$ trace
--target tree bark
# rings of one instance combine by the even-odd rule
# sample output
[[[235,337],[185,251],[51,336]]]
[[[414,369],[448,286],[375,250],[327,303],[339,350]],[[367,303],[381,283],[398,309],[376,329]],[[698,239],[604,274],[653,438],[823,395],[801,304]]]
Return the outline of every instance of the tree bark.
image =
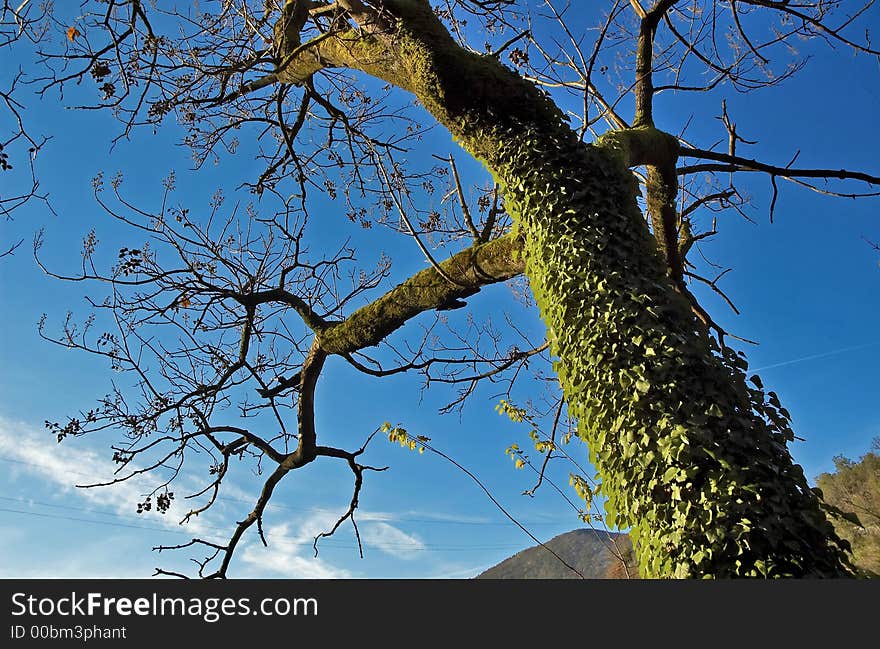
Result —
[[[323,67],[346,67],[362,71],[411,92],[469,153],[484,162],[503,190],[505,203],[523,243],[524,266],[545,324],[565,398],[602,480],[608,524],[631,529],[642,577],[839,576],[852,574],[844,546],[823,513],[820,501],[787,450],[793,437],[787,414],[773,395],[747,383],[745,359],[728,348],[720,348],[693,314],[689,302],[675,290],[636,200],[638,189],[629,166],[669,161],[678,149],[675,139],[649,126],[611,134],[592,144],[581,144],[549,97],[495,59],[459,48],[424,0],[386,0],[382,14],[366,29],[319,37],[311,43],[281,43],[282,59],[277,76],[284,83],[300,83]],[[332,328],[323,338],[331,354],[349,346],[332,344]]]

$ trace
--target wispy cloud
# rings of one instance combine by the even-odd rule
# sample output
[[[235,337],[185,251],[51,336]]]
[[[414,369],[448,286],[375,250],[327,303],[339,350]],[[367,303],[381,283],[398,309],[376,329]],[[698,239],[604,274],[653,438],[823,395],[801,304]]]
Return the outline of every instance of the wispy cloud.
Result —
[[[256,577],[278,577],[323,579],[348,578],[352,576],[349,571],[332,565],[320,557],[314,557],[312,546],[315,535],[331,527],[334,521],[324,514],[314,514],[295,524],[287,522],[266,528],[268,548],[256,541],[248,542],[241,555],[242,562],[248,566],[247,576]]]
[[[7,499],[0,503],[14,514],[74,520],[98,529],[101,524],[108,532],[92,535],[88,546],[71,549],[71,557],[58,557],[57,565],[51,561],[41,565],[15,567],[0,560],[0,572],[30,577],[75,576],[106,577],[141,576],[155,564],[155,554],[122,552],[118,548],[131,547],[132,534],[143,540],[149,534],[160,534],[156,541],[172,544],[198,537],[225,543],[233,520],[240,519],[241,510],[252,506],[254,494],[231,483],[223,486],[226,499],[185,526],[177,525],[183,509],[178,502],[166,516],[153,511],[137,516],[133,506],[155,487],[156,478],[141,475],[112,486],[81,489],[74,485],[110,479],[117,467],[106,454],[98,452],[89,439],[71,439],[58,444],[52,435],[41,428],[0,416],[0,459],[10,470],[5,473],[10,484],[22,486],[19,493],[6,492]],[[270,507],[274,517],[283,516],[283,523],[265,527],[269,548],[264,548],[255,531],[244,538],[229,576],[236,577],[349,578],[357,575],[321,556],[313,557],[314,536],[331,528],[344,510],[329,508],[292,508],[280,503]],[[395,514],[388,511],[357,511],[363,545],[400,558],[424,557],[425,544],[421,539],[396,527],[395,523],[411,520],[417,513]],[[332,538],[322,540],[327,553],[342,547],[356,559],[356,542],[341,532]],[[188,488],[197,489],[195,482],[182,474],[173,491],[182,494]],[[422,517],[437,520],[482,522],[478,519],[418,513]],[[11,538],[12,528],[0,528],[0,539],[26,543],[19,537]],[[180,532],[179,540],[166,535],[162,530]],[[106,548],[103,539],[118,539]]]
[[[128,480],[107,487],[77,488],[77,484],[111,481],[118,466],[80,440],[68,440],[60,444],[46,431],[25,423],[0,417],[0,456],[11,469],[10,476],[14,478],[26,475],[38,480],[39,484],[52,490],[56,497],[61,494],[75,498],[86,504],[108,510],[131,523],[144,526],[158,526],[181,531],[187,534],[216,536],[217,530],[211,527],[206,516],[195,518],[182,527],[173,512],[163,515],[154,510],[140,515],[134,512],[134,506],[156,487],[156,479],[148,476],[136,476]]]
[[[16,482],[21,482],[25,493],[32,494],[35,481],[42,489],[51,491],[63,498],[63,502],[75,506],[71,512],[46,509],[52,502],[40,504],[40,497],[24,496],[15,507],[7,508],[39,516],[78,517],[85,523],[120,525],[127,524],[178,531],[190,536],[225,539],[232,530],[228,520],[220,521],[222,506],[193,520],[181,529],[177,517],[150,512],[139,516],[133,513],[133,508],[154,486],[154,479],[142,475],[109,487],[82,489],[74,487],[78,483],[106,480],[117,467],[86,444],[85,440],[67,440],[60,445],[45,431],[28,424],[0,417],[0,457],[12,470],[6,474]],[[256,540],[247,538],[241,549],[241,560],[250,576],[321,578],[351,577],[348,571],[309,556],[314,535],[333,523],[339,513],[329,510],[303,517],[295,515],[293,521],[266,529],[271,547],[267,550]],[[107,577],[142,576],[156,560],[154,555],[144,553],[143,558],[127,556],[120,548],[131,547],[128,532],[119,532],[90,543],[87,548],[78,548],[73,556],[59,557],[58,561],[29,566],[5,566],[0,561],[0,571],[20,577]],[[10,528],[0,528],[0,539],[21,541],[22,530],[15,532]],[[232,497],[250,501],[245,491],[233,488]],[[95,518],[102,513],[116,514],[115,519]],[[75,509],[78,504],[91,509]],[[115,538],[110,544],[104,539]],[[135,531],[138,535],[151,533]]]
[[[418,552],[425,549],[425,544],[417,537],[406,533],[399,529],[385,522],[378,522],[365,525],[361,531],[361,535],[365,543],[393,556],[401,558],[414,558]]]
[[[249,576],[281,576],[295,578],[351,578],[355,576],[350,570],[330,565],[319,556],[315,558],[313,547],[315,536],[332,528],[339,516],[338,512],[323,510],[292,522],[287,522],[267,528],[266,533],[269,548],[253,539],[244,549],[242,560],[249,565]],[[361,540],[365,547],[371,547],[399,558],[414,558],[427,546],[417,537],[407,533],[384,521],[365,521],[359,515]],[[333,547],[340,547],[338,543],[328,538],[323,540],[324,552]],[[355,546],[353,541],[345,546],[347,551],[354,551]]]

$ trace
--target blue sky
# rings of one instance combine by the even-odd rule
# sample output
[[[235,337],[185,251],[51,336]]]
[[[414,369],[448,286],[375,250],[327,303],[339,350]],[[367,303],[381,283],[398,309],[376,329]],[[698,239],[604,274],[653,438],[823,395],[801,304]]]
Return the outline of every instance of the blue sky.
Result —
[[[35,230],[45,228],[44,260],[58,270],[77,268],[81,238],[94,226],[108,259],[132,236],[100,212],[92,197],[90,179],[99,171],[125,170],[127,191],[136,201],[155,202],[161,179],[173,168],[178,174],[178,201],[203,207],[217,186],[231,190],[258,166],[246,153],[191,175],[186,150],[176,146],[172,129],[139,133],[108,151],[115,125],[100,114],[65,111],[52,95],[27,98],[27,120],[54,136],[37,161],[43,190],[49,192],[57,216],[35,201],[0,226],[2,241],[26,239],[15,255],[0,260],[0,302],[4,315],[0,332],[0,557],[0,577],[144,577],[157,566],[185,568],[188,556],[151,552],[155,544],[185,542],[192,533],[221,535],[248,510],[259,483],[247,470],[236,473],[216,509],[182,532],[176,513],[136,515],[135,504],[149,485],[133,483],[110,489],[75,489],[75,483],[108,475],[112,468],[106,435],[57,443],[42,425],[90,406],[115,377],[102,361],[40,341],[35,323],[46,312],[49,328],[59,325],[68,309],[84,316],[90,287],[51,280],[38,270],[28,247]],[[745,348],[751,364],[792,413],[799,440],[791,449],[809,477],[832,468],[833,455],[859,456],[880,432],[877,394],[880,257],[862,238],[880,239],[879,199],[851,200],[821,196],[783,182],[773,225],[768,224],[769,180],[758,175],[743,184],[755,197],[754,224],[727,214],[719,222],[720,235],[702,251],[715,262],[735,268],[722,283],[743,314],[735,317],[713,294],[694,287],[718,321],[734,333],[761,342]],[[366,557],[359,558],[349,526],[321,544],[318,558],[313,558],[312,537],[333,523],[350,498],[350,474],[331,462],[317,462],[285,479],[265,522],[271,546],[267,551],[249,534],[229,574],[240,577],[468,577],[533,543],[488,500],[473,480],[435,454],[416,455],[377,438],[366,457],[371,464],[391,466],[387,472],[367,475],[359,515]],[[875,118],[880,99],[878,62],[810,45],[811,61],[801,75],[779,87],[746,97],[727,91],[711,96],[659,97],[656,112],[658,126],[675,132],[694,114],[688,137],[706,147],[724,134],[715,116],[723,96],[744,137],[761,143],[741,153],[783,165],[800,148],[799,164],[879,172],[880,131]],[[515,469],[503,450],[513,442],[527,446],[526,429],[496,415],[497,393],[483,387],[460,415],[436,415],[451,393],[433,388],[422,394],[418,379],[395,377],[377,381],[362,378],[332,359],[318,385],[318,433],[355,446],[386,419],[432,438],[432,444],[472,470],[505,506],[542,541],[580,525],[570,506],[548,487],[531,499],[520,494],[534,483],[534,474]],[[383,249],[395,258],[395,272],[382,291],[425,265],[411,241],[379,232],[354,230],[361,240],[365,264]],[[516,305],[507,286],[494,286],[469,301],[472,313],[497,319],[505,308],[533,335],[541,331],[537,315]],[[419,155],[457,153],[470,181],[481,182],[479,172],[442,132],[433,131]],[[330,211],[311,233],[320,243],[346,234],[347,219]],[[464,323],[467,309],[449,313],[450,321]],[[568,450],[583,461],[587,450],[576,443]],[[552,475],[565,488],[567,469]],[[16,176],[0,176],[3,193]]]

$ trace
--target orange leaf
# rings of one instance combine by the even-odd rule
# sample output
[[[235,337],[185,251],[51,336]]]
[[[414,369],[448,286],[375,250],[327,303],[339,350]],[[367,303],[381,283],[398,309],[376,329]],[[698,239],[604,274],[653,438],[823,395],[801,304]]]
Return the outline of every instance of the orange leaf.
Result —
[[[191,303],[188,297],[182,297],[179,302],[180,306],[185,309],[189,307]]]
[[[72,26],[67,29],[66,33],[68,40],[72,42],[81,34],[77,28]]]

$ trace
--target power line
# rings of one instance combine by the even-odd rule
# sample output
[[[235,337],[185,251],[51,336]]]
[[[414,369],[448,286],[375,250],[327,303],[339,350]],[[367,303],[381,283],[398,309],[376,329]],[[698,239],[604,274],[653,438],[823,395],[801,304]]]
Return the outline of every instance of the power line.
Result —
[[[187,531],[112,521],[105,521],[58,514],[0,507],[0,512],[31,516],[50,519],[73,521],[87,524],[153,531],[182,535],[192,537]],[[487,550],[520,548],[522,546],[513,544],[477,545],[423,545],[419,547],[413,547],[409,544],[401,543],[366,544],[379,549],[386,548],[405,549],[411,551],[427,551],[434,552]],[[307,541],[300,542],[283,539],[275,539],[269,538],[272,543],[297,547],[307,544]],[[357,546],[324,541],[319,545],[343,549],[357,550]],[[11,501],[38,504],[51,507],[65,507],[63,506],[41,503],[22,498],[0,497],[4,500]],[[99,513],[117,517],[121,515],[107,512],[100,512],[80,508],[68,507],[72,510]],[[225,532],[229,532],[215,526],[206,526],[206,528]]]
[[[462,525],[471,526],[493,526],[512,527],[516,525],[509,521],[470,521],[451,518],[447,520],[401,516],[394,516],[386,520],[393,522],[405,522],[431,524]],[[303,513],[313,513],[317,514],[334,513],[333,509],[318,507],[298,507],[275,502],[269,503],[269,508],[278,508]],[[0,456],[0,461],[46,469],[54,469],[50,465],[26,461]],[[216,500],[223,502],[232,502],[253,505],[255,501],[250,501],[245,499],[228,496],[218,496]],[[564,525],[569,521],[550,522],[546,521],[540,522],[523,521],[523,524],[535,527]],[[91,474],[72,471],[64,471],[69,474],[93,478]],[[384,522],[381,518],[368,519],[378,522]],[[98,513],[93,510],[82,510]],[[48,506],[59,507],[56,505],[46,505]],[[108,515],[116,515],[109,512]]]

